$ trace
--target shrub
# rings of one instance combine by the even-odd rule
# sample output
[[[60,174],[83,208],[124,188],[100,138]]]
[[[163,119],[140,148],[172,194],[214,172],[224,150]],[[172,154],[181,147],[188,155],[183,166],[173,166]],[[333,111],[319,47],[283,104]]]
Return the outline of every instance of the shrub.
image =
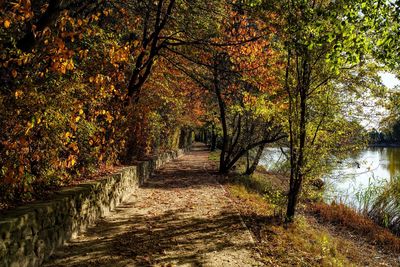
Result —
[[[339,204],[333,203],[330,205],[323,203],[317,203],[311,205],[310,209],[314,214],[318,215],[321,220],[329,222],[333,224],[341,226],[364,236],[374,243],[395,252],[400,253],[400,238],[396,236],[388,230],[378,225],[372,220],[358,213],[357,212],[341,203]]]

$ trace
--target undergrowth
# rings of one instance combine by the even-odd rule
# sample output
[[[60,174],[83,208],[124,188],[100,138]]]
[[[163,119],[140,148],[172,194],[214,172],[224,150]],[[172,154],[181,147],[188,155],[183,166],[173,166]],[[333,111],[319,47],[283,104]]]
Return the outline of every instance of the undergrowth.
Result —
[[[343,204],[336,204],[334,203],[329,205],[324,203],[316,203],[311,205],[311,211],[315,214],[323,221],[327,222],[347,228],[358,234],[368,238],[371,243],[376,244],[394,252],[400,253],[400,238],[396,236],[388,230],[378,225],[370,219],[360,214]]]
[[[382,257],[381,252],[369,244],[382,246],[396,255],[399,251],[399,239],[387,230],[377,225],[371,220],[344,206],[321,204],[310,204],[302,203],[301,206],[311,209],[312,213],[299,213],[294,223],[290,225],[284,225],[284,213],[286,206],[286,199],[287,181],[267,171],[261,167],[251,176],[241,175],[237,173],[233,174],[225,185],[239,209],[246,224],[252,232],[257,241],[257,246],[266,266],[391,266],[396,263],[396,257]],[[219,161],[219,152],[210,152],[210,160]],[[359,240],[356,235],[366,237],[367,243]],[[243,163],[238,162],[236,171],[240,172]],[[328,225],[339,224],[345,228],[341,229]],[[349,230],[352,234],[348,235]]]
[[[245,185],[236,183],[228,185],[229,191],[235,200],[236,199],[243,218],[257,240],[259,251],[266,265],[271,266],[353,266],[342,253],[339,252],[338,248],[343,246],[339,241],[334,238],[326,231],[322,231],[313,227],[305,216],[298,216],[294,224],[287,227],[283,222],[283,217],[276,213],[276,204],[270,201],[253,190],[249,189]]]
[[[400,236],[400,176],[398,176],[393,178],[389,181],[379,188],[377,196],[373,200],[371,205],[367,207],[367,215],[371,218],[376,222],[381,225],[392,230],[396,234]]]

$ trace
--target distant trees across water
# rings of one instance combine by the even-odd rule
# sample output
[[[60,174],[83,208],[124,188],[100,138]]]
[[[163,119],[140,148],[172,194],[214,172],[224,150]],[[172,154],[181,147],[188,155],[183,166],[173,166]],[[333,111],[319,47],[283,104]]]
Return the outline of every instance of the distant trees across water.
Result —
[[[400,121],[395,122],[390,128],[382,130],[379,130],[375,129],[375,128],[368,132],[369,138],[369,144],[372,145],[386,145],[391,146],[393,145],[400,146]]]

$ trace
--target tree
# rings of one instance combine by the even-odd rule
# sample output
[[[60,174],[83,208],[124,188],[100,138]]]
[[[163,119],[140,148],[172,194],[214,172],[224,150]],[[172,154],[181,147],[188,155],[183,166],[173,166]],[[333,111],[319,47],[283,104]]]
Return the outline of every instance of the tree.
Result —
[[[198,102],[188,103],[185,99],[196,99],[196,92],[190,88],[176,86],[176,80],[168,79],[167,75],[179,77],[176,71],[166,69],[167,64],[160,59],[161,52],[166,52],[166,46],[187,45],[189,31],[184,26],[186,14],[198,15],[205,14],[203,1],[188,2],[184,1],[76,1],[41,1],[33,3],[29,1],[2,1],[2,12],[0,16],[0,55],[2,59],[0,66],[1,87],[0,92],[0,189],[4,198],[13,197],[18,199],[31,198],[35,188],[45,188],[41,185],[64,185],[98,168],[116,164],[125,157],[130,144],[141,144],[137,149],[144,153],[152,153],[160,149],[175,147],[181,130],[193,127],[195,111],[190,117],[183,109],[202,111]],[[154,81],[160,77],[177,92],[166,91]],[[210,33],[203,30],[203,34],[194,36],[202,41]],[[163,124],[160,118],[167,118],[170,125]],[[138,100],[140,93],[148,105]],[[137,140],[131,143],[130,136],[137,135]],[[154,72],[156,60],[161,64]],[[190,130],[185,130],[186,137]]]
[[[285,20],[283,25],[281,38],[284,43],[286,52],[286,68],[283,86],[287,92],[288,110],[288,118],[287,127],[289,135],[290,161],[290,184],[286,217],[286,222],[291,222],[294,218],[296,207],[303,183],[306,179],[310,178],[317,164],[324,165],[327,158],[339,151],[338,145],[349,145],[357,140],[356,128],[350,127],[353,123],[346,118],[340,108],[341,91],[345,91],[340,80],[341,75],[356,67],[363,54],[367,52],[367,45],[366,36],[359,31],[362,18],[359,12],[361,3],[356,1],[345,3],[341,1],[324,1],[320,2],[299,0],[297,1],[285,1],[280,8]]]
[[[395,1],[366,1],[363,7],[362,12],[371,20],[370,25],[373,36],[372,40],[374,43],[374,54],[376,57],[393,71],[399,71],[400,66],[399,62],[400,54],[399,36],[400,32],[400,2],[397,0]]]
[[[135,126],[131,129],[132,142],[135,142],[129,146],[135,149],[128,152],[127,157],[145,157],[163,150],[188,147],[185,146],[187,135],[190,134],[191,130],[201,125],[200,117],[206,112],[202,102],[202,90],[195,84],[165,59],[161,58],[153,69],[152,74],[148,81],[143,85],[141,96],[131,110],[131,115],[129,116],[132,121],[130,124]]]
[[[220,166],[220,173],[227,173],[241,157],[245,155],[248,151],[283,138],[278,118],[279,108],[272,104],[279,101],[279,94],[275,90],[278,83],[274,74],[278,72],[280,68],[276,61],[275,51],[270,42],[273,34],[273,29],[250,17],[235,10],[240,8],[233,5],[226,13],[230,16],[222,22],[220,34],[209,42],[204,44],[193,51],[177,50],[168,49],[183,58],[186,63],[178,67],[207,91],[215,95],[215,101],[210,105],[214,115],[218,113],[222,135]],[[256,167],[252,167],[248,169],[249,174]],[[265,107],[270,103],[270,108]],[[174,65],[178,65],[175,59]]]
[[[62,185],[89,173],[97,167],[116,163],[125,144],[126,116],[123,103],[125,99],[124,84],[124,77],[129,61],[129,50],[134,48],[133,44],[124,40],[123,36],[130,27],[117,31],[119,24],[127,24],[124,17],[114,18],[113,13],[119,11],[109,3],[99,2],[101,12],[95,8],[88,8],[80,13],[81,1],[64,3],[68,6],[58,7],[57,16],[42,29],[32,26],[41,21],[42,13],[37,10],[40,4],[30,5],[30,1],[21,1],[14,4],[6,1],[1,18],[0,41],[2,62],[0,69],[2,86],[0,92],[0,126],[2,130],[0,136],[0,176],[2,197],[20,199],[31,198],[33,192],[49,185]],[[25,37],[33,27],[37,30],[34,39],[23,43],[30,49],[20,50],[19,40],[29,40]],[[43,13],[48,12],[47,5],[43,5]]]

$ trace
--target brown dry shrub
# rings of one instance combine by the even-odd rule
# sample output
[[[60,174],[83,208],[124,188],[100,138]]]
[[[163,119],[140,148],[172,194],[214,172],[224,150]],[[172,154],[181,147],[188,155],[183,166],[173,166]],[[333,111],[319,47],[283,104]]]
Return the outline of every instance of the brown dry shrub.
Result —
[[[343,204],[333,204],[317,203],[312,205],[310,210],[322,220],[330,223],[344,227],[369,239],[373,243],[396,253],[400,253],[400,238],[396,236],[388,230],[378,225],[370,219],[360,214]]]

